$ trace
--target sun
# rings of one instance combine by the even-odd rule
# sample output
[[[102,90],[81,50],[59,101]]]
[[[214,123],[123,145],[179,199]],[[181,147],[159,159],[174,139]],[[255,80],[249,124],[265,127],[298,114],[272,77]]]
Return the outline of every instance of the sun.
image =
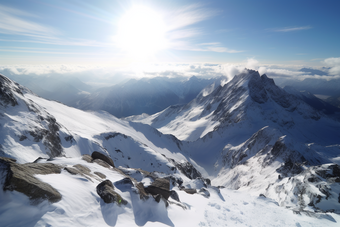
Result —
[[[162,49],[166,48],[166,42],[165,37],[166,28],[161,15],[149,8],[142,6],[135,6],[130,10],[121,18],[119,22],[118,33],[116,39],[118,46],[123,50],[129,53],[130,56],[137,58],[142,58],[149,57],[154,54],[158,51]]]

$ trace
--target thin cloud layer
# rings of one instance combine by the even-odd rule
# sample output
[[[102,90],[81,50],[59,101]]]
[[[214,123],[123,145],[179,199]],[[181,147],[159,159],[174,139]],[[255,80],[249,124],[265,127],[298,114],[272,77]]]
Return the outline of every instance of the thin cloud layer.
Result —
[[[308,30],[312,28],[311,26],[303,26],[301,27],[287,27],[283,28],[271,29],[272,31],[279,32],[290,32],[304,30]]]
[[[35,16],[19,10],[7,7],[0,5],[0,33],[5,34],[14,35],[18,35],[40,39],[55,39],[55,35],[59,35],[60,32],[53,28],[46,26],[30,21],[23,17],[33,17]]]
[[[213,10],[205,7],[201,4],[193,4],[182,8],[166,15],[165,21],[167,24],[167,37],[169,40],[169,47],[179,50],[199,51],[204,52],[208,51],[212,52],[227,53],[239,53],[244,51],[238,50],[230,49],[224,46],[220,42],[215,42],[203,43],[195,44],[188,40],[188,38],[198,37],[198,36],[203,34],[203,32],[199,30],[201,29],[189,27],[207,19],[208,19],[220,13],[216,10]]]

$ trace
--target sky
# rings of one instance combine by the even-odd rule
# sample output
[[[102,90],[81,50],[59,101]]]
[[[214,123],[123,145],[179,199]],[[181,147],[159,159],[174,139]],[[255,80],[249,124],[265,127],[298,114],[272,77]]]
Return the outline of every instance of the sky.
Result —
[[[203,1],[181,0],[70,0],[0,0],[0,66],[17,65],[36,65],[43,64],[82,65],[89,66],[104,65],[112,67],[125,67],[141,64],[197,63],[204,64],[238,64],[264,66],[281,65],[284,69],[297,67],[326,68],[331,75],[340,76],[340,12],[340,1],[336,0],[315,1],[311,0],[288,0],[284,1],[274,0],[221,0]]]

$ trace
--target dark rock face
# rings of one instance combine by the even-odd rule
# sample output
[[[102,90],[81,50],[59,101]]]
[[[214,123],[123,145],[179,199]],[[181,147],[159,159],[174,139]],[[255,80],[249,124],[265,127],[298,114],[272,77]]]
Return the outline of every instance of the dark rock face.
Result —
[[[180,202],[179,196],[178,195],[176,191],[172,190],[170,196],[171,198],[179,202]]]
[[[11,90],[10,87],[16,88],[16,86],[12,86],[15,84],[13,82],[6,77],[0,74],[0,105],[6,107],[9,105],[13,106],[18,105],[17,98],[16,100],[15,96]],[[22,93],[19,89],[15,89],[18,90],[22,95]]]
[[[140,194],[140,199],[145,200],[146,200],[150,197],[149,196],[146,191],[143,184],[141,183],[142,182],[138,183],[134,186],[137,188],[138,192],[139,196]]]
[[[262,81],[261,81],[259,73],[257,72],[258,73],[254,73],[248,84],[249,92],[252,99],[256,102],[261,103],[265,103],[268,99],[268,95],[265,89],[264,88]]]
[[[170,183],[168,179],[162,178],[157,178],[152,184],[145,188],[145,190],[146,192],[151,194],[154,195],[160,194],[161,195],[167,200],[171,194],[170,189]]]
[[[170,206],[169,205],[169,203],[162,195],[158,194],[154,196],[153,196],[156,202],[159,203],[161,201],[163,201],[164,202],[166,207]]]
[[[106,180],[102,182],[96,187],[97,193],[104,201],[106,203],[115,203],[115,202],[120,205],[121,204],[126,205],[127,203],[127,201],[122,198],[119,194],[114,191],[114,187],[111,181],[110,180]]]
[[[274,80],[269,78],[265,74],[260,76],[258,72],[253,70],[247,70],[252,75],[248,83],[249,93],[252,100],[256,102],[261,104],[266,102],[271,99],[286,110],[290,112],[297,112],[306,118],[310,118],[314,120],[319,120],[320,116],[316,111],[301,100],[293,95],[288,93],[284,90],[275,85]]]
[[[174,186],[181,186],[183,183],[183,179],[180,177],[170,176],[166,176],[168,177],[164,177],[169,180],[171,185]]]
[[[177,163],[176,161],[175,165],[178,170],[179,170],[190,179],[195,179],[199,177],[202,177],[201,173],[190,163],[189,162]]]
[[[109,157],[103,154],[96,151],[94,151],[91,156],[94,160],[97,159],[99,159],[104,161],[110,165],[110,166],[115,167],[113,160]]]
[[[60,174],[62,167],[51,163],[35,163],[19,164],[15,163],[15,160],[0,157],[0,169],[5,177],[3,184],[3,190],[17,191],[22,193],[29,197],[33,204],[37,204],[43,201],[43,200],[47,200],[52,203],[60,201],[62,196],[59,192],[50,185],[41,181],[34,177],[34,175],[39,174],[45,175],[50,174]]]
[[[121,180],[114,183],[116,186],[119,185],[128,185],[133,186],[134,185],[131,179],[132,178],[126,177]]]

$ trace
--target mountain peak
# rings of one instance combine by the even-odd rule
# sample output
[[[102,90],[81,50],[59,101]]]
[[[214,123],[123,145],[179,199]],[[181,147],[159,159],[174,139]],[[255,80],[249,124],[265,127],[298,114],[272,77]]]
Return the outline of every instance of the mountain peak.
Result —
[[[22,96],[22,92],[21,91],[15,83],[6,77],[0,74],[0,105],[5,107],[9,105],[14,106],[18,105],[18,102],[15,96],[15,92],[21,94]]]

